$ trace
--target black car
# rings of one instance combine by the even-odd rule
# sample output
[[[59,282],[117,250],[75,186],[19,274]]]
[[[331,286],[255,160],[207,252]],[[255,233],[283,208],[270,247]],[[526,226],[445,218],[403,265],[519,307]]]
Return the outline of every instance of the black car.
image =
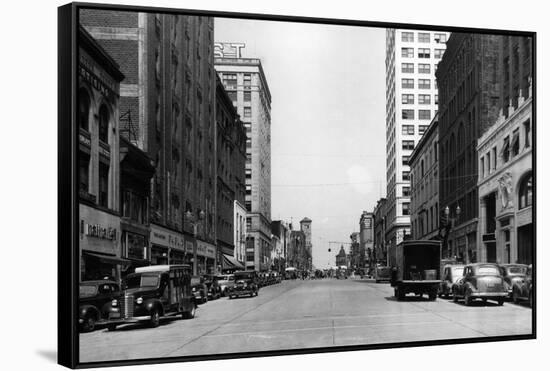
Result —
[[[98,280],[94,281],[84,281],[80,283],[79,292],[79,327],[80,331],[85,332],[93,331],[95,328],[97,323],[106,319],[108,315],[110,305],[112,301],[118,294],[120,288],[117,282],[109,280]]]
[[[200,276],[193,276],[191,279],[191,286],[192,292],[198,304],[199,303],[206,303],[208,300],[208,288],[205,282],[205,281],[204,277]]]
[[[236,297],[248,295],[252,297],[253,296],[257,296],[259,291],[259,287],[258,283],[259,279],[258,275],[256,271],[243,271],[234,273],[235,279],[235,283],[234,287],[228,289],[227,295],[228,295],[230,300]]]
[[[109,331],[115,330],[117,325],[145,321],[152,327],[159,326],[161,318],[181,314],[183,318],[193,318],[197,307],[195,299],[191,291],[191,268],[187,265],[156,265],[136,268],[135,273],[128,275],[123,282],[123,289],[118,297],[111,303],[107,326]]]
[[[222,293],[220,285],[219,285],[217,276],[211,275],[203,275],[204,281],[205,286],[206,284],[208,300],[209,299],[217,299],[221,297]]]

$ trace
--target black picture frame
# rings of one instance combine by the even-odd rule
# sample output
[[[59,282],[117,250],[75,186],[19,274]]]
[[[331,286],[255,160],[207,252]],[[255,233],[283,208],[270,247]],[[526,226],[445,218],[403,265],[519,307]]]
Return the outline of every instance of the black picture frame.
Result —
[[[58,8],[58,210],[58,363],[69,368],[85,368],[181,362],[288,355],[426,346],[537,339],[537,314],[536,295],[533,299],[532,324],[532,333],[524,335],[502,336],[394,343],[285,350],[178,357],[92,362],[83,363],[79,361],[78,320],[77,308],[79,275],[78,232],[79,228],[78,207],[78,127],[76,127],[78,108],[77,103],[78,49],[79,45],[78,28],[78,10],[83,9],[119,10],[152,13],[163,13],[273,21],[279,21],[333,25],[408,29],[419,30],[476,33],[532,37],[532,93],[533,99],[532,130],[533,146],[536,141],[537,122],[536,117],[536,66],[537,36],[536,32],[438,26],[434,25],[363,21],[229,12],[107,4],[85,3],[71,3]],[[537,214],[536,197],[536,151],[533,151],[533,215]],[[536,238],[534,238],[533,265],[533,274],[536,278],[537,263]],[[536,236],[537,225],[535,220],[533,226],[533,235]],[[533,290],[536,291],[536,282],[533,280]]]

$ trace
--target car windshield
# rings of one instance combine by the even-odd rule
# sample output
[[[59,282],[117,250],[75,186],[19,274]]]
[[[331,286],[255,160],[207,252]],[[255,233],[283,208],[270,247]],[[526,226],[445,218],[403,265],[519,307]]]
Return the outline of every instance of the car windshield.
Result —
[[[480,266],[476,268],[476,274],[479,275],[483,276],[486,275],[493,275],[500,276],[500,270],[497,268],[499,267],[493,266],[488,265],[486,266]]]
[[[527,270],[527,267],[517,266],[511,266],[506,268],[507,272],[507,274],[512,275],[521,275],[526,274]]]
[[[220,275],[222,276],[216,276],[217,280],[222,281],[227,280],[228,278],[228,276]]]
[[[136,275],[131,275],[126,278],[124,284],[125,289],[131,289],[143,287],[157,287],[159,283],[159,276],[155,275],[135,274]]]
[[[79,293],[79,297],[82,298],[91,297],[97,294],[97,286],[93,285],[80,285]]]

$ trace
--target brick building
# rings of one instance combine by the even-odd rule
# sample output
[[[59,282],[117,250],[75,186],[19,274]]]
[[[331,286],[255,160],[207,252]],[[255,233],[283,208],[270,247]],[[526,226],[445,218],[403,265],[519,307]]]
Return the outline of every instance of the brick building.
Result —
[[[81,9],[79,16],[80,22],[120,65],[125,77],[120,86],[120,133],[152,158],[156,170],[151,183],[150,222],[150,254],[144,257],[151,261],[160,261],[165,257],[168,262],[184,261],[193,264],[195,273],[216,271],[218,265],[216,248],[217,192],[215,97],[216,91],[213,52],[213,19],[209,17],[188,16],[91,9]]]
[[[387,256],[386,233],[387,228],[386,209],[386,198],[380,198],[377,203],[373,211],[374,221],[374,242],[373,246],[374,252],[374,259],[376,263],[380,263],[384,264],[387,263]]]
[[[478,168],[477,141],[480,135],[495,123],[500,106],[500,93],[498,79],[501,69],[499,62],[499,44],[502,36],[479,34],[452,33],[447,43],[447,49],[436,71],[439,90],[439,174],[440,178],[439,189],[439,214],[445,242],[443,256],[456,256],[459,260],[467,262],[476,260],[478,216]],[[444,211],[448,208],[449,212],[448,217]]]

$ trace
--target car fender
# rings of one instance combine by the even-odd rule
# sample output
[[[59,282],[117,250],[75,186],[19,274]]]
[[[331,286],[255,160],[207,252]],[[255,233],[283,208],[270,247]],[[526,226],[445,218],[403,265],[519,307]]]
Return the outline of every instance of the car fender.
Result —
[[[100,317],[100,313],[98,309],[93,305],[83,305],[79,307],[79,314],[80,318],[85,318],[90,315],[93,315],[96,320],[101,318]]]
[[[164,309],[162,304],[159,299],[154,298],[152,299],[148,299],[144,301],[143,306],[149,314],[154,309],[158,309],[159,313],[162,317],[164,314]]]
[[[467,290],[471,290],[472,293],[474,293],[478,291],[476,287],[470,282],[466,282],[464,285],[463,293],[464,295]]]

